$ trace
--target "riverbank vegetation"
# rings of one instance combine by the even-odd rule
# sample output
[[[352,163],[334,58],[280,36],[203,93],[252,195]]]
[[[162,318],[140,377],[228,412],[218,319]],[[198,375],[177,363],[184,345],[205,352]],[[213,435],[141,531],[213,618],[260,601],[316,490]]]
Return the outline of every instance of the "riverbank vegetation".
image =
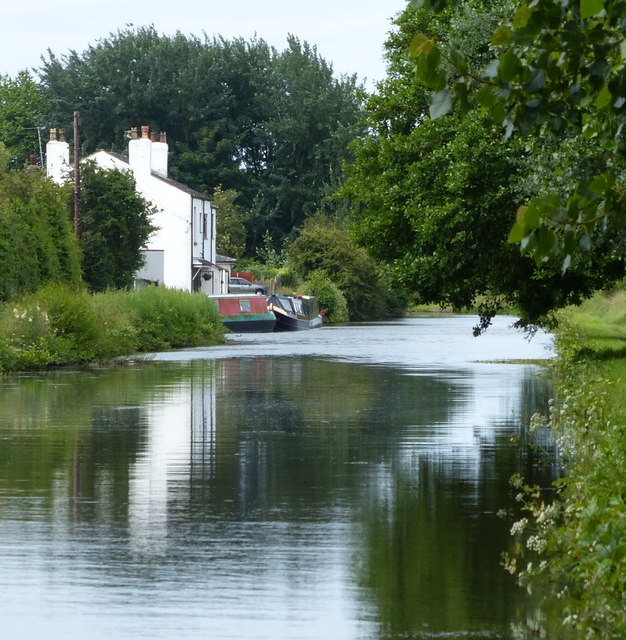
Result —
[[[556,338],[558,356],[555,365],[558,380],[557,399],[553,402],[549,418],[561,458],[564,477],[556,483],[557,493],[554,499],[539,487],[525,486],[523,478],[515,478],[514,483],[525,513],[512,527],[516,540],[515,552],[506,558],[506,566],[531,590],[549,594],[545,603],[548,611],[553,610],[570,630],[585,638],[612,639],[626,636],[626,477],[624,470],[626,459],[626,292],[619,290],[608,295],[597,294],[579,308],[561,311]]]
[[[79,365],[110,361],[138,353],[182,347],[217,344],[223,339],[224,327],[213,303],[204,294],[193,294],[160,287],[152,287],[139,291],[124,290],[90,294],[83,289],[56,283],[51,284],[0,307],[0,372],[38,369],[66,365]]]

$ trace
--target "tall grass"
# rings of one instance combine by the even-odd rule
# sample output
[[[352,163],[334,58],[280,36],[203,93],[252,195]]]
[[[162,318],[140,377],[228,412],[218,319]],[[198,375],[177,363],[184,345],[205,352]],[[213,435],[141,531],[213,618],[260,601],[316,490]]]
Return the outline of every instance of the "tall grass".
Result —
[[[222,341],[224,328],[217,310],[209,298],[202,294],[193,294],[161,287],[145,289],[141,291],[118,291],[92,295],[60,284],[49,284],[34,294],[28,295],[15,302],[4,304],[0,309],[0,371],[29,370],[61,365],[108,361],[135,353],[183,347],[216,344]]]

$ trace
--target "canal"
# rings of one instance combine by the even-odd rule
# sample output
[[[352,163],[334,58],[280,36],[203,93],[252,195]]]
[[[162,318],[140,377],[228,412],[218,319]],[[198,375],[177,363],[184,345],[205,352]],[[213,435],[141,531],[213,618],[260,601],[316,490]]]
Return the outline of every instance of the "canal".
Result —
[[[500,565],[500,554],[510,547],[510,524],[497,513],[515,506],[508,479],[514,472],[548,485],[551,471],[536,464],[528,444],[527,421],[534,411],[544,411],[552,389],[541,367],[518,361],[550,357],[550,337],[540,334],[531,341],[509,327],[511,318],[500,318],[484,337],[472,338],[473,317],[449,315],[321,329],[293,334],[232,335],[224,346],[158,354],[135,364],[79,371],[65,370],[0,378],[0,614],[4,637],[19,640],[47,638],[228,639],[238,640],[522,639],[533,637],[541,620],[534,604]]]

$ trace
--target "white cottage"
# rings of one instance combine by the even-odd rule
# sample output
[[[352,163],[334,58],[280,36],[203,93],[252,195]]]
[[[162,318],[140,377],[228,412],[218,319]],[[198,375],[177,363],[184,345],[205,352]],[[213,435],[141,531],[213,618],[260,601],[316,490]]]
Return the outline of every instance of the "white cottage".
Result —
[[[150,238],[144,250],[145,260],[144,267],[134,275],[137,288],[151,283],[188,291],[201,291],[208,295],[228,293],[228,270],[217,265],[216,244],[216,209],[207,196],[168,177],[168,147],[165,134],[150,134],[148,126],[142,126],[140,136],[137,129],[132,129],[128,149],[128,157],[102,150],[90,155],[85,159],[94,161],[103,168],[132,171],[137,185],[137,190],[156,210],[152,221],[157,230]],[[57,182],[65,181],[69,168],[69,146],[62,136],[57,140],[56,130],[51,130],[50,140],[47,144],[47,174]]]

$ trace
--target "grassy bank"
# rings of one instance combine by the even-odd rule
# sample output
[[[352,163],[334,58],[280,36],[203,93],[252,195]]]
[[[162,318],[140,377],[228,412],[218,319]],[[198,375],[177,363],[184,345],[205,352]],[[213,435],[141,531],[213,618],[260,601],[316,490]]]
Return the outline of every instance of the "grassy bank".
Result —
[[[206,296],[163,288],[148,288],[141,291],[117,291],[93,295],[56,284],[47,286],[38,292],[0,307],[0,371],[19,371],[74,364],[110,361],[137,353],[192,346],[217,344],[223,339],[224,328],[216,308]]]
[[[563,460],[565,479],[560,481],[557,499],[549,504],[543,500],[543,493],[536,488],[526,487],[519,481],[519,498],[526,510],[526,517],[512,527],[518,538],[517,552],[509,561],[509,567],[528,587],[550,593],[547,606],[572,632],[572,638],[624,638],[626,632],[626,293],[618,292],[610,296],[598,295],[581,307],[562,313],[556,339],[558,356],[555,365],[559,381],[558,398],[552,406],[550,420]]]

